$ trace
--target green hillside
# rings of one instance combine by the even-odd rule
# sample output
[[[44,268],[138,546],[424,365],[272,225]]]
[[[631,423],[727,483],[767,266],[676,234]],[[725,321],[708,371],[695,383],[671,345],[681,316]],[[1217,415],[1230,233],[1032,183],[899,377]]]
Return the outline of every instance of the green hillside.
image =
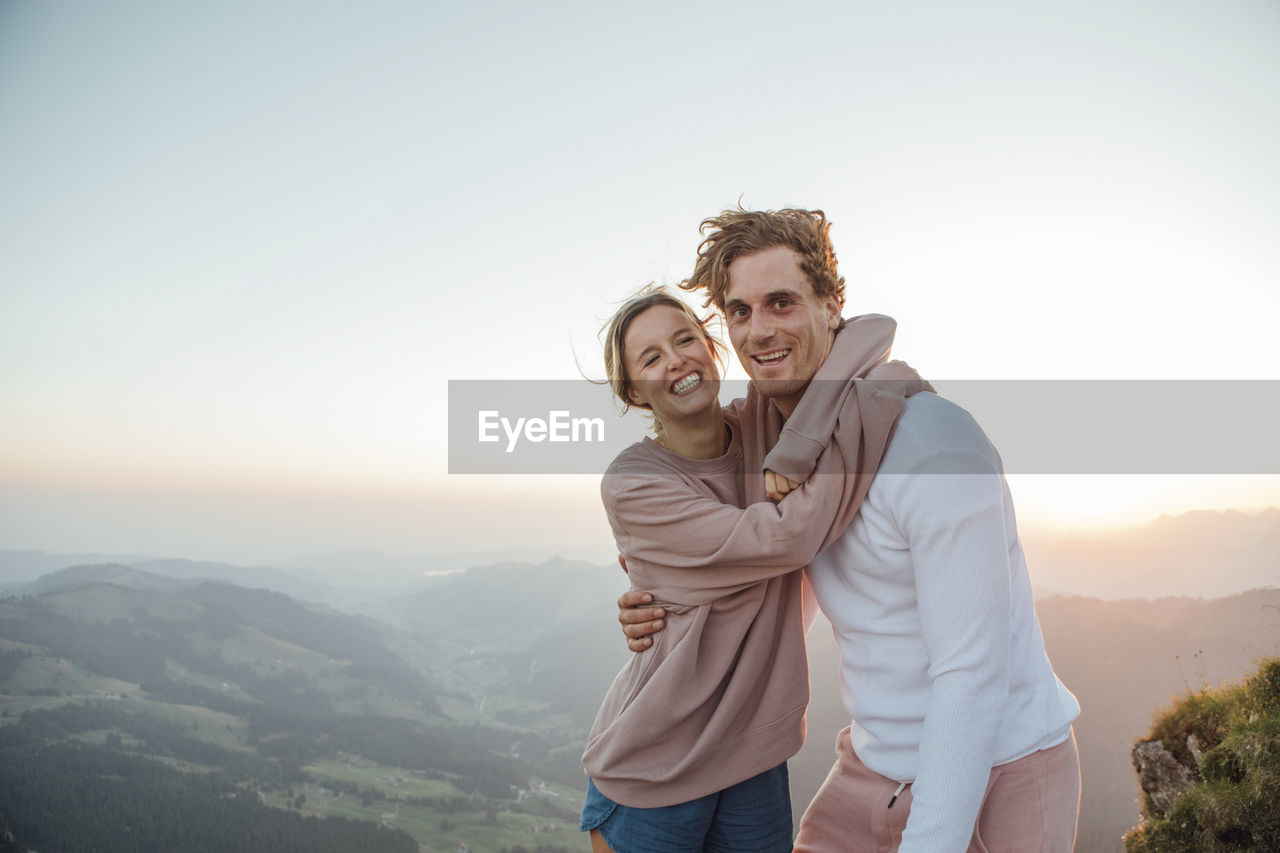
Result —
[[[42,850],[442,850],[465,842],[474,850],[567,850],[578,846],[581,730],[476,724],[487,702],[495,710],[529,704],[493,688],[506,671],[485,678],[473,661],[444,659],[435,649],[364,619],[304,605],[278,593],[207,583],[178,584],[106,567],[52,583],[45,594],[0,601],[0,800],[0,814],[19,844]]]
[[[1280,657],[1264,660],[1255,674],[1239,684],[1193,693],[1159,714],[1147,740],[1158,741],[1187,772],[1192,781],[1163,811],[1149,791],[1145,796],[1143,824],[1125,837],[1127,853],[1212,853],[1230,851],[1261,853],[1280,850]]]

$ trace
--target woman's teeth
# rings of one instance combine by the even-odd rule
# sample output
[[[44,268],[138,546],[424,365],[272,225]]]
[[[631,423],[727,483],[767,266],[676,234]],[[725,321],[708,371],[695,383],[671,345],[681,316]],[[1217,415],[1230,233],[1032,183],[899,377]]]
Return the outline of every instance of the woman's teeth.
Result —
[[[673,384],[672,389],[674,393],[679,394],[691,389],[701,382],[701,376],[697,373],[693,373],[679,380]]]

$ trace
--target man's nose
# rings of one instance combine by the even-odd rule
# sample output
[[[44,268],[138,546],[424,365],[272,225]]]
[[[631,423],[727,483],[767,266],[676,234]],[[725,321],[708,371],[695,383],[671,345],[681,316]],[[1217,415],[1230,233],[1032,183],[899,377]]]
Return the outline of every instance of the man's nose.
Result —
[[[761,312],[753,312],[750,322],[749,339],[754,345],[759,345],[769,340],[774,332],[771,320]]]

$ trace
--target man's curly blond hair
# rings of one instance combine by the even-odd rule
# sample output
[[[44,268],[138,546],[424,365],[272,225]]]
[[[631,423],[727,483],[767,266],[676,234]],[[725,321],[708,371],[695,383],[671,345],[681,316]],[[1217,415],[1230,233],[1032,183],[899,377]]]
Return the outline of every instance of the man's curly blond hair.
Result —
[[[700,233],[705,235],[698,249],[698,257],[693,274],[679,285],[688,292],[706,289],[704,307],[713,304],[723,313],[728,282],[728,267],[737,258],[778,246],[790,248],[799,255],[801,269],[806,274],[816,296],[823,298],[833,294],[843,309],[845,279],[838,274],[836,256],[829,235],[830,224],[823,211],[786,208],[773,211],[750,211],[738,206],[701,222]]]

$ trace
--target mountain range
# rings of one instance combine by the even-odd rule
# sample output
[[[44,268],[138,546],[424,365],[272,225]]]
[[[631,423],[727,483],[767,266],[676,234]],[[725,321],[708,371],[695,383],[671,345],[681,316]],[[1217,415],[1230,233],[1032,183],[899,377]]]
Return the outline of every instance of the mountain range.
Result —
[[[1214,597],[1280,584],[1280,509],[1272,507],[1258,513],[1196,511],[1174,516],[1162,516],[1147,525],[1101,532],[1030,534],[1023,537],[1033,581],[1042,592],[1090,596],[1111,600],[1173,596]]]
[[[1099,531],[1024,530],[1022,540],[1038,595],[1082,595],[1110,600],[1174,596],[1215,597],[1280,584],[1280,508],[1271,507],[1258,513],[1199,511],[1160,517],[1146,525]],[[169,577],[221,580],[247,587],[269,588],[300,599],[331,604],[342,609],[378,609],[396,597],[435,587],[440,579],[479,566],[523,563],[538,564],[553,560],[593,565],[612,564],[613,547],[598,543],[558,549],[516,546],[464,552],[395,556],[368,549],[302,556],[266,565],[242,566],[219,562],[113,554],[61,554],[38,551],[0,550],[0,594],[23,594],[25,585],[46,574],[66,567],[114,563]]]
[[[9,598],[0,599],[0,764],[0,827],[36,849],[113,849],[110,833],[150,832],[183,849],[183,830],[216,819],[230,832],[293,833],[298,837],[356,838],[347,849],[447,849],[464,842],[474,851],[582,850],[575,817],[583,783],[578,757],[599,700],[626,656],[613,601],[628,584],[617,565],[554,558],[536,563],[509,560],[426,577],[415,559],[349,553],[282,567],[248,567],[175,559],[107,558],[78,566],[39,552],[2,552],[0,576],[10,578]],[[1168,699],[1244,674],[1256,658],[1280,650],[1280,590],[1275,590],[1278,510],[1255,516],[1215,513],[1168,518],[1128,533],[1066,538],[1034,556],[1057,588],[1093,589],[1108,572],[1123,591],[1125,566],[1133,565],[1137,586],[1164,591],[1213,588],[1216,597],[1044,595],[1037,604],[1047,647],[1058,673],[1085,709],[1076,727],[1085,779],[1078,850],[1120,853],[1119,836],[1139,819],[1129,748]],[[807,744],[790,766],[797,816],[828,772],[835,733],[848,722],[836,682],[836,648],[827,626],[810,632],[812,698]],[[113,785],[125,779],[158,800],[151,812]],[[51,807],[86,818],[49,819]],[[1054,559],[1080,558],[1074,572]],[[1251,579],[1268,588],[1239,591]]]

